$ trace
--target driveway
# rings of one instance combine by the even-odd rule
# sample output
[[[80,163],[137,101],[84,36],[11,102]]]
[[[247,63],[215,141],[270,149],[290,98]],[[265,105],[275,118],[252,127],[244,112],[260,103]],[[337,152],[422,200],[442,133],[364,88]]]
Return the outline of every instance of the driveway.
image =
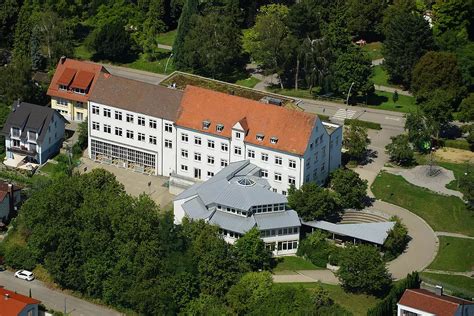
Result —
[[[111,316],[122,315],[121,313],[102,306],[97,305],[70,295],[64,293],[58,290],[52,290],[40,281],[36,280],[29,282],[15,278],[13,272],[8,271],[0,272],[0,284],[9,290],[28,296],[30,288],[31,290],[32,297],[41,301],[47,308],[62,312],[66,312],[69,315],[94,316],[98,315],[105,316]]]

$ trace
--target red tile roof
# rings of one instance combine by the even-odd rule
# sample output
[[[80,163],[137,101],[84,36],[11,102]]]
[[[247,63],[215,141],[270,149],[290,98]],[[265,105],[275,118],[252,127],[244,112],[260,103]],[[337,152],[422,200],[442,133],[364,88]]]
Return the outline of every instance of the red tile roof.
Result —
[[[239,121],[243,127],[248,129],[244,138],[245,142],[299,155],[303,155],[306,150],[311,134],[318,117],[313,114],[292,110],[270,104],[266,104],[253,100],[193,86],[188,85],[184,91],[176,125],[220,136],[230,138],[232,127]],[[216,124],[224,124],[224,129],[220,133],[216,131]],[[203,121],[209,121],[212,125],[207,129],[203,129]],[[263,134],[265,138],[261,141],[256,139],[256,134]],[[269,141],[273,137],[277,137],[278,141],[274,145]]]
[[[94,85],[100,72],[104,72],[107,73],[107,70],[101,65],[90,62],[76,60],[67,58],[59,61],[56,70],[49,87],[47,93],[50,96],[83,102],[87,102]],[[59,84],[67,85],[76,85],[75,87],[82,89],[89,87],[88,93],[84,95],[78,94],[71,91],[65,91],[59,90]],[[72,84],[71,84],[71,80],[73,80]]]
[[[27,305],[34,304],[40,304],[41,301],[7,290],[3,288],[0,288],[0,316],[17,316]]]
[[[469,301],[454,297],[443,295],[438,295],[429,291],[422,289],[407,289],[400,300],[399,304],[437,315],[438,316],[453,316],[460,305],[470,305],[474,303]]]
[[[0,181],[0,202],[7,196],[8,190],[8,183],[3,181]],[[19,186],[13,185],[12,189],[13,191],[17,191],[21,189],[18,187]]]

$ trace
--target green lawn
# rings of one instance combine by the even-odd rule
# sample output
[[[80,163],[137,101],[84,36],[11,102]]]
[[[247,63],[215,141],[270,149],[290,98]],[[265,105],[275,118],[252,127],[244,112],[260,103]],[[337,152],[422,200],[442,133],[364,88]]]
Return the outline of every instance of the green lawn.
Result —
[[[387,86],[391,86],[396,88],[397,86],[392,85],[388,83],[388,75],[386,71],[383,67],[382,65],[377,65],[372,67],[372,73],[373,73],[371,78],[374,84],[378,85]]]
[[[468,210],[462,200],[457,197],[451,196],[443,196],[432,192],[426,189],[410,184],[400,176],[398,176],[385,172],[381,172],[376,178],[371,188],[377,198],[403,207],[422,217],[436,231],[442,231],[458,233],[474,236],[474,212]]]
[[[468,169],[471,170],[473,169],[466,164],[462,164],[446,162],[437,162],[438,165],[450,170],[452,170],[455,178],[456,179],[446,185],[447,188],[450,189],[455,190],[459,190],[458,187],[458,179],[460,179]]]
[[[282,89],[275,86],[271,87],[268,87],[267,90],[271,92],[291,97],[299,98],[314,99],[315,96],[317,91],[315,88],[312,94],[311,92],[310,94],[309,89],[297,89],[299,90],[291,89]]]
[[[282,261],[278,263],[274,269],[272,270],[275,272],[287,271],[306,270],[314,270],[323,269],[321,268],[316,266],[308,260],[305,259],[301,257],[293,256],[290,256],[286,257],[282,257],[281,259]]]
[[[161,44],[171,46],[173,46],[174,41],[176,36],[177,30],[173,30],[168,32],[160,34],[158,37],[158,43]]]
[[[362,47],[362,50],[366,52],[372,60],[383,58],[382,51],[382,43],[380,42],[371,42],[373,43],[369,43]]]
[[[413,97],[402,95],[399,94],[399,98],[396,104],[393,100],[393,93],[380,91],[375,91],[374,95],[368,97],[367,103],[370,108],[402,112],[407,113],[416,110],[416,106],[417,107],[415,98]]]
[[[440,243],[438,253],[435,259],[428,268],[430,269],[448,271],[465,272],[474,270],[474,240],[454,237],[440,236],[439,239]]]
[[[41,172],[51,175],[54,173],[55,173],[55,169],[57,165],[49,162],[42,167],[40,169]]]
[[[452,275],[442,274],[438,274],[423,272],[421,275],[422,280],[433,285],[441,285],[447,290],[453,292],[460,292],[470,297],[474,297],[474,278],[471,278],[463,276]]]
[[[335,302],[354,315],[366,315],[368,309],[369,309],[376,305],[380,300],[373,296],[366,295],[362,294],[357,294],[347,293],[338,285],[333,285],[321,283],[276,283],[275,286],[291,286],[300,285],[306,288],[310,289],[315,287],[320,284],[324,289],[328,291],[330,296]]]
[[[238,80],[235,84],[250,88],[254,88],[256,84],[258,84],[261,80],[258,79],[252,76],[251,77],[244,79]]]
[[[74,57],[83,60],[91,60],[92,56],[93,56],[94,52],[91,52],[83,43],[80,45],[75,47],[74,50]]]
[[[121,66],[146,71],[163,74],[168,74],[172,73],[175,69],[174,70],[173,60],[170,58],[167,69],[166,66],[166,64],[170,55],[170,51],[160,49],[160,56],[157,60],[153,61],[147,61],[142,53],[139,55],[138,59],[132,62],[124,64],[121,64]],[[166,71],[165,73],[165,67]]]

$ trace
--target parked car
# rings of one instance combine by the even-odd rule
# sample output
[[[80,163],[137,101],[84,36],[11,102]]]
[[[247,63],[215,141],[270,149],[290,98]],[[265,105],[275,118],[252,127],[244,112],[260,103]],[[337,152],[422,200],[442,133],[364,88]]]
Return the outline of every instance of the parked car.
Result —
[[[21,279],[29,281],[33,281],[35,277],[34,276],[33,272],[26,270],[19,270],[15,273],[15,277]]]

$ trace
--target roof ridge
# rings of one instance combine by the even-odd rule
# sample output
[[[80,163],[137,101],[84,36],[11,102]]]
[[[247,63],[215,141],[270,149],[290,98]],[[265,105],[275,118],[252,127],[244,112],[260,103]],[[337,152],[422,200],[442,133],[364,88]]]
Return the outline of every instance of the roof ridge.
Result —
[[[450,296],[446,295],[441,295],[441,296],[431,292],[427,293],[419,291],[414,291],[417,289],[406,289],[409,291],[413,293],[415,293],[423,295],[423,296],[431,298],[445,302],[458,306],[461,304],[459,303],[453,302],[442,298],[445,296],[452,297]],[[452,298],[459,300],[464,301],[463,299],[455,297],[453,297]],[[467,301],[465,302],[469,302],[469,303],[471,302]],[[474,305],[474,302],[473,303]]]

